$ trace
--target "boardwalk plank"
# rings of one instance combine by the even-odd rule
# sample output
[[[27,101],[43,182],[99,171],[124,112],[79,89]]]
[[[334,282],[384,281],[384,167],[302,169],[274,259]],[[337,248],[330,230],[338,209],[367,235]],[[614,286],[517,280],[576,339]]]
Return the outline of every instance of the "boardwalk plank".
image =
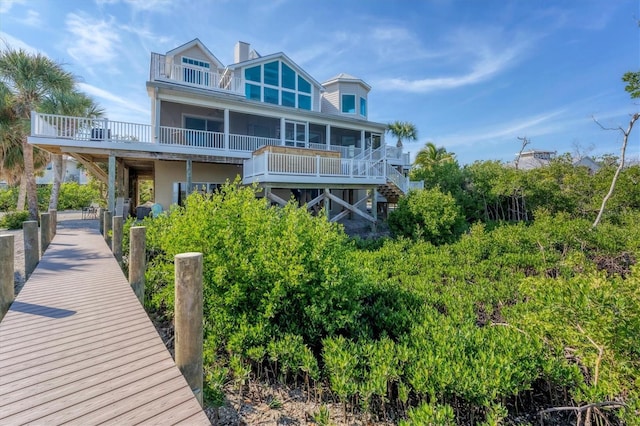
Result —
[[[173,361],[101,236],[95,229],[62,229],[58,233],[0,325],[0,424],[59,424],[67,422],[86,425],[102,423],[124,425],[139,423],[205,425],[209,422]]]

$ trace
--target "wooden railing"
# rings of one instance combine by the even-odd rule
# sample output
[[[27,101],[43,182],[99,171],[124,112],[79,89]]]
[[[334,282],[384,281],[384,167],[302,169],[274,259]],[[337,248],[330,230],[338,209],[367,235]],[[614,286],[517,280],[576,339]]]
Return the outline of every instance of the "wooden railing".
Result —
[[[187,146],[197,148],[203,148],[224,149],[224,133],[220,132],[213,132],[160,126],[158,140],[160,144]]]

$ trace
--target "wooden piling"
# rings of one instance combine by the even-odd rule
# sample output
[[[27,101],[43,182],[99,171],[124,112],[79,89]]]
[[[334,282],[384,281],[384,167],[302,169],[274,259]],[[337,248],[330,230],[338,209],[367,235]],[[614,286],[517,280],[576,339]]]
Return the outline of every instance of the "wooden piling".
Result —
[[[99,225],[99,229],[101,234],[104,235],[104,214],[105,210],[103,208],[99,208],[98,211]]]
[[[142,226],[130,227],[130,241],[129,264],[129,282],[140,303],[143,304],[144,300],[145,281],[146,259],[146,227]]]
[[[122,247],[123,235],[122,237],[123,229],[123,216],[114,216],[112,220],[112,228],[113,232],[112,245],[111,249],[114,256],[118,263],[122,265]]]
[[[25,280],[29,277],[37,265],[39,261],[38,225],[37,221],[25,221],[23,224],[24,246],[25,270]]]
[[[51,225],[51,213],[41,213],[40,218],[40,238],[41,256],[44,254],[49,245],[51,241],[52,236]]]
[[[57,232],[57,210],[55,209],[50,209],[49,211],[50,217],[49,242],[51,242],[56,234]]]
[[[104,238],[109,248],[110,246],[111,248],[111,241],[112,219],[112,212],[108,210],[104,212],[103,221],[103,231]]]
[[[0,322],[8,310],[15,297],[14,290],[14,235],[0,235]]]
[[[202,278],[203,258],[202,253],[183,253],[175,256],[175,302],[174,306],[175,312],[175,361],[197,399],[202,406],[203,402],[203,291]]]

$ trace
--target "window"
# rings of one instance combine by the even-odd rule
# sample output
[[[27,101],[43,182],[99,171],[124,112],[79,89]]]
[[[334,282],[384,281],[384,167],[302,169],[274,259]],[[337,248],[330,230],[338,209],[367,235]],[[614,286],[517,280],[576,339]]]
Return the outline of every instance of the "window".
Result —
[[[298,90],[301,92],[307,93],[311,93],[311,84],[303,78],[300,76],[298,76]]]
[[[259,66],[249,68],[245,69],[245,79],[250,81],[257,82],[261,82],[261,67]]]
[[[288,66],[282,62],[282,87],[285,88],[294,90],[296,89],[295,85],[296,81],[296,75],[295,71]]]
[[[341,109],[342,113],[344,113],[355,114],[356,110],[355,109],[355,95],[347,95],[343,94],[341,100],[342,98],[342,105]]]
[[[285,144],[289,146],[305,147],[306,133],[306,123],[294,122],[287,121],[285,124]]]
[[[279,90],[267,87],[265,87],[264,90],[264,102],[278,105],[279,103]]]
[[[216,132],[221,132],[222,123],[218,121],[195,117],[184,117],[186,129],[207,131]]]
[[[274,61],[276,62],[272,62],[264,64],[264,83],[275,86],[279,86],[279,61]]]
[[[361,116],[365,117],[367,116],[366,99],[362,97],[360,97],[360,114]]]
[[[183,82],[209,86],[209,72],[210,64],[206,62],[186,57],[182,57],[183,71]]]
[[[307,110],[311,110],[311,97],[307,95],[298,94],[298,108]]]
[[[311,83],[302,77],[292,68],[286,64],[280,61],[272,61],[262,65],[258,65],[244,69],[245,85],[245,95],[247,99],[283,106],[308,110],[312,110],[312,87]],[[350,95],[353,97],[352,102],[352,113],[355,113],[355,95]]]
[[[246,98],[248,99],[260,101],[261,99],[261,87],[257,85],[247,83],[245,89]]]
[[[283,90],[282,93],[282,104],[283,106],[294,107],[296,106],[296,94],[293,92],[291,92]]]

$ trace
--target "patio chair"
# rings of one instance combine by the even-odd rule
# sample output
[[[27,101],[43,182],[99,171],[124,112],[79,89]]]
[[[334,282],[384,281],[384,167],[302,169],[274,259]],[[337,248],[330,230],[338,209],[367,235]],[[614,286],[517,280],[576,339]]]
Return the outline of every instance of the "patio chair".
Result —
[[[99,207],[97,203],[91,203],[89,207],[84,207],[82,210],[82,219],[97,219],[98,217],[98,209]]]

